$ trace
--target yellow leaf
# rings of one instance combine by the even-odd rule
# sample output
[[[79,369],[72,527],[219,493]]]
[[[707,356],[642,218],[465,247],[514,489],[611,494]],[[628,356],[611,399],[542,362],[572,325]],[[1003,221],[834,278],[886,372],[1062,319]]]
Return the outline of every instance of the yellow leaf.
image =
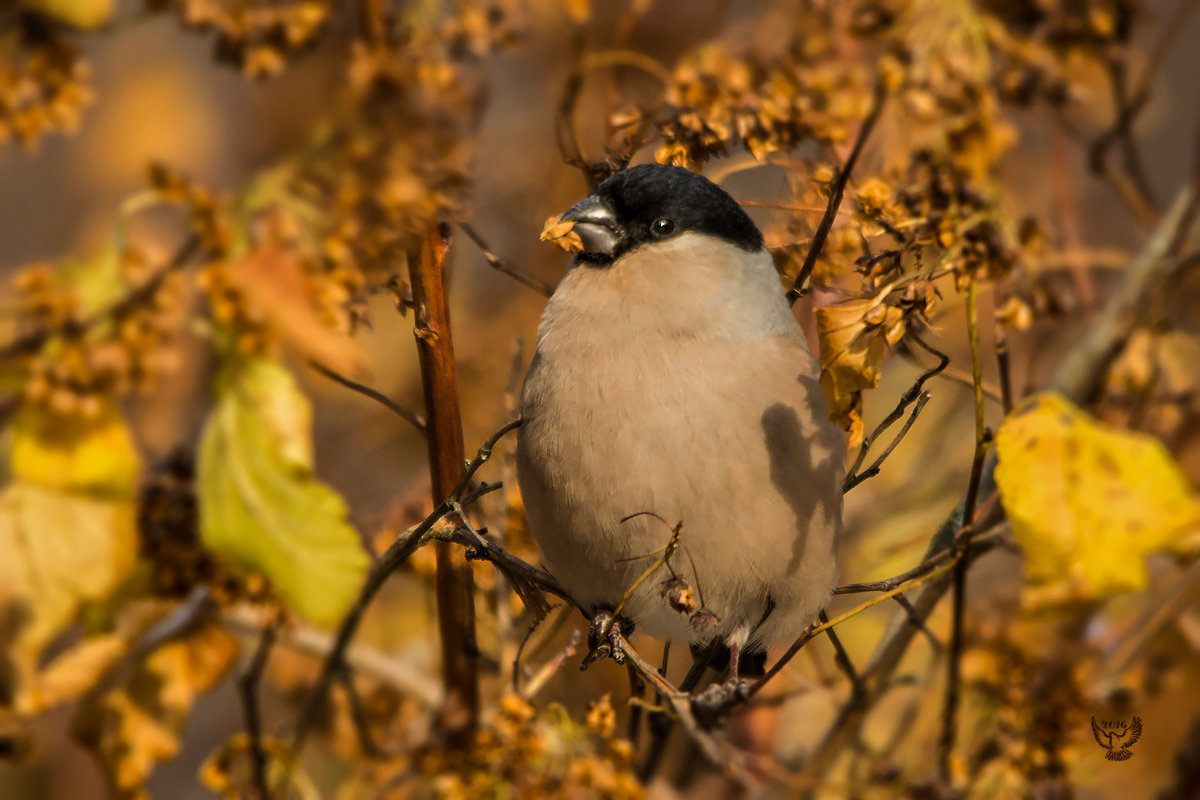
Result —
[[[889,344],[893,344],[903,333],[903,312],[896,307],[885,305],[878,298],[856,300],[817,309],[816,313],[822,368],[820,380],[830,412],[830,419],[849,432],[851,447],[862,439],[862,392],[878,385],[881,366],[887,355]]]
[[[236,364],[222,379],[219,399],[202,432],[198,456],[198,490],[201,536],[203,542],[237,568],[263,572],[298,615],[317,624],[333,624],[344,614],[356,596],[368,563],[357,532],[346,520],[346,508],[341,496],[315,478],[312,471],[311,408],[286,369],[265,357]]]
[[[73,619],[83,603],[104,598],[131,572],[136,554],[135,506],[131,500],[114,502],[19,482],[0,492],[0,583],[6,594],[27,616],[19,638],[25,655],[35,660],[42,647]]]
[[[137,448],[115,402],[111,400],[95,418],[57,415],[32,405],[26,405],[17,413],[12,426],[13,435],[11,460],[14,479],[51,489],[82,493],[114,499],[133,499],[141,463]]]
[[[573,221],[560,221],[560,217],[554,216],[547,220],[539,237],[540,241],[547,241],[552,243],[569,253],[576,253],[583,251],[583,241],[573,229],[575,224]]]
[[[1038,395],[1004,421],[997,435],[998,463],[995,475],[1001,499],[1014,531],[1025,552],[1027,578],[1031,585],[1025,599],[1029,604],[1072,599],[1094,599],[1116,591],[1140,589],[1146,585],[1145,555],[1183,545],[1185,536],[1200,524],[1200,502],[1164,446],[1154,438],[1098,423],[1057,394]]]
[[[165,644],[146,657],[124,684],[83,704],[73,724],[73,736],[94,752],[112,787],[113,795],[119,798],[148,798],[144,783],[158,762],[174,757],[179,751],[181,734],[198,697],[219,682],[237,662],[238,641],[215,622],[208,622],[182,638]]]
[[[98,28],[106,23],[111,18],[115,0],[22,0],[26,7],[74,27],[87,30]]]
[[[119,615],[116,630],[84,638],[59,655],[37,674],[20,685],[14,706],[19,713],[35,714],[79,697],[92,688],[120,663],[136,640],[171,610],[173,604],[156,600],[140,600],[124,606]]]

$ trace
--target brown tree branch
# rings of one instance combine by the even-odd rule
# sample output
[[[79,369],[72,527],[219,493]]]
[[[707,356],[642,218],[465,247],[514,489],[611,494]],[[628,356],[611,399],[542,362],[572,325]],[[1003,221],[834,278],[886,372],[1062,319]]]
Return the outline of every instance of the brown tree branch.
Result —
[[[418,251],[409,255],[409,270],[414,302],[414,329],[420,365],[428,425],[428,451],[434,503],[451,495],[460,475],[465,456],[446,282],[446,257],[450,244],[445,226],[436,226],[423,237]],[[451,749],[466,749],[470,744],[479,720],[478,653],[475,635],[474,580],[471,567],[458,551],[445,542],[436,543],[436,589],[445,697],[438,723]]]

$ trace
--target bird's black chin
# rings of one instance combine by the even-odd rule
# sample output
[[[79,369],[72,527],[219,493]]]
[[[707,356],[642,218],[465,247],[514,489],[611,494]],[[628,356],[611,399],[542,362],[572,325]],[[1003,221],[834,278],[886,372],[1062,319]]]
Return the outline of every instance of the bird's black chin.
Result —
[[[584,266],[596,269],[604,269],[612,266],[615,260],[615,256],[601,252],[582,251],[575,256],[573,266]]]

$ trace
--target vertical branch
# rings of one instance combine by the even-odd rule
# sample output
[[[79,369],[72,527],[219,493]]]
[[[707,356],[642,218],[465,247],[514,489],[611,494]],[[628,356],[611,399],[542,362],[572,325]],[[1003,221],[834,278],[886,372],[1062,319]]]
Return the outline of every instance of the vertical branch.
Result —
[[[957,732],[957,711],[960,701],[962,640],[968,559],[962,558],[961,551],[953,572],[952,601],[952,624],[947,663],[947,681],[939,746],[939,770],[944,783],[949,786],[952,780],[951,759]],[[987,442],[984,420],[981,359],[980,354],[977,291],[976,279],[972,276],[967,288],[966,300],[969,344],[972,360],[972,377],[975,417],[975,446],[970,479],[964,507],[963,528],[956,537],[954,548],[959,551],[967,540],[963,534],[971,530],[982,470],[984,450]]]
[[[445,278],[446,256],[450,241],[444,225],[432,228],[424,238],[417,253],[410,255],[409,263],[414,305],[414,333],[417,343],[426,409],[429,459],[434,504],[449,496],[458,482],[464,461],[464,446]],[[478,654],[476,647],[473,574],[461,551],[445,541],[436,543],[436,587],[445,697],[440,719],[441,728],[450,747],[467,747],[479,719]]]

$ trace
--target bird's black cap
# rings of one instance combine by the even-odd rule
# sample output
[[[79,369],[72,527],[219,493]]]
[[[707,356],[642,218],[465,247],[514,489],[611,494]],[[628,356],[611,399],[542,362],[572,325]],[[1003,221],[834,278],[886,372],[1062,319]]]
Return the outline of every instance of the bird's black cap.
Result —
[[[579,258],[583,263],[603,267],[639,247],[688,232],[703,233],[723,240],[748,251],[755,251],[763,247],[762,234],[742,208],[722,189],[702,176],[680,167],[650,164],[621,170],[600,183],[589,197],[569,210],[561,219],[574,221],[585,246]]]

